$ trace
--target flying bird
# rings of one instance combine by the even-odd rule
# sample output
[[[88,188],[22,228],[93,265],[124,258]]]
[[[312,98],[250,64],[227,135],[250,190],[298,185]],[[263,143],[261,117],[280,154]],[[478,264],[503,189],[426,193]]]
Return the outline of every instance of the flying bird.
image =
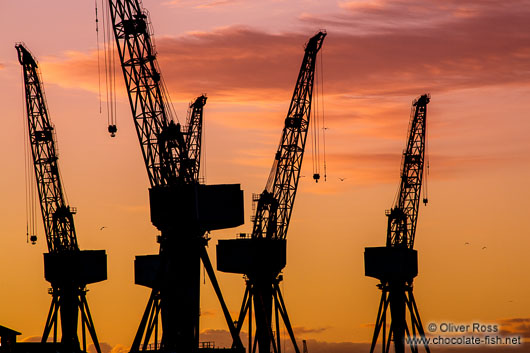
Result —
[[[348,178],[344,177],[346,178],[339,178],[341,177],[337,178],[342,182],[343,181]]]
[[[483,245],[482,250],[487,249],[487,248],[488,247],[484,246]]]
[[[101,232],[104,228],[108,228],[106,226],[102,226],[101,228],[100,226],[100,230]]]
[[[465,242],[465,245],[470,245],[470,243],[469,242]]]

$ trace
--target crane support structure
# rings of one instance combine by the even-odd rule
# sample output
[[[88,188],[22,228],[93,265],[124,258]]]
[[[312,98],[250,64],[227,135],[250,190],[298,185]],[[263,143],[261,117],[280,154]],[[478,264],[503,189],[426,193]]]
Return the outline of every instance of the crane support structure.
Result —
[[[108,0],[110,17],[132,113],[150,184],[149,194],[152,222],[162,234],[157,238],[161,248],[158,255],[137,256],[135,262],[135,283],[152,288],[152,292],[132,345],[131,352],[143,351],[194,352],[199,351],[200,279],[200,264],[202,260],[219,300],[232,337],[234,351],[244,350],[223,298],[206,250],[208,239],[205,233],[212,230],[234,227],[243,224],[243,194],[239,184],[213,185],[201,184],[199,178],[203,109],[207,96],[200,96],[191,104],[186,128],[176,123],[158,63],[148,16],[139,0]]]
[[[240,331],[248,312],[249,335],[248,353],[254,353],[257,347],[260,353],[281,353],[279,326],[282,319],[284,323],[296,353],[299,351],[286,309],[279,285],[282,278],[280,274],[286,263],[286,237],[297,189],[309,125],[317,54],[327,33],[319,32],[308,41],[283,130],[272,168],[264,191],[253,199],[257,204],[256,212],[253,222],[252,237],[219,241],[217,247],[217,266],[220,271],[232,273],[240,273],[246,275],[246,289],[237,325],[238,332]],[[256,330],[254,341],[252,337],[252,312],[254,312]],[[275,327],[272,326],[274,312]]]
[[[423,179],[425,158],[427,106],[431,96],[424,94],[413,102],[408,136],[407,145],[402,157],[401,180],[399,191],[395,204],[386,214],[388,218],[386,247],[373,247],[365,249],[365,275],[379,279],[381,283],[377,286],[382,290],[382,294],[377,316],[370,353],[374,352],[379,335],[382,334],[382,353],[389,353],[392,340],[396,353],[405,353],[405,338],[412,339],[410,346],[410,352],[417,353],[420,349],[415,340],[418,335],[424,338],[425,334],[413,294],[413,279],[418,275],[418,266],[417,251],[413,249]],[[387,310],[390,310],[391,322],[387,333]],[[406,319],[407,309],[410,315],[410,329]],[[425,342],[424,346],[426,353],[431,352]]]
[[[103,281],[107,278],[105,250],[81,251],[78,245],[73,216],[77,211],[66,204],[58,166],[58,158],[55,142],[54,128],[49,119],[44,92],[42,87],[38,65],[28,50],[21,44],[17,44],[18,59],[23,68],[28,128],[36,180],[48,249],[48,253],[44,254],[45,279],[51,283],[52,302],[42,338],[42,343],[46,342],[53,328],[53,342],[57,344],[57,333],[59,314],[62,333],[61,342],[65,351],[73,352],[81,350],[78,333],[79,314],[81,314],[82,334],[82,350],[86,352],[86,330],[88,330],[97,352],[101,352],[86,298],[86,284]]]

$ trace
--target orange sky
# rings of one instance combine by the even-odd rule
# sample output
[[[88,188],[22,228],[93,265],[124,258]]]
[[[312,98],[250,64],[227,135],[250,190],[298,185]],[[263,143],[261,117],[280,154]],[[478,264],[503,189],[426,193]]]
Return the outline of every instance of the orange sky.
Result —
[[[269,1],[245,0],[158,1],[144,0],[154,26],[161,70],[182,121],[189,101],[202,93],[207,93],[205,138],[207,183],[240,183],[245,191],[246,225],[213,233],[209,251],[214,263],[216,239],[233,237],[236,232],[249,231],[250,194],[262,191],[270,168],[307,39],[322,27],[328,31],[323,50],[328,182],[315,185],[308,176],[301,179],[288,237],[288,261],[283,282],[287,308],[300,339],[309,339],[313,346],[353,353],[355,344],[370,341],[380,293],[375,279],[364,277],[363,247],[384,245],[386,229],[384,210],[390,208],[398,185],[400,154],[404,146],[412,99],[428,91],[433,96],[428,108],[430,173],[428,184],[430,205],[421,208],[415,247],[419,251],[420,267],[414,290],[423,322],[498,322],[503,329],[530,338],[529,237],[530,122],[527,118],[530,110],[530,2],[523,0],[508,2],[469,0],[460,1],[378,0],[352,1],[281,0]],[[3,2],[0,6],[0,91],[4,110],[0,141],[2,167],[2,219],[0,324],[22,332],[22,339],[41,335],[50,300],[43,274],[42,253],[46,251],[41,221],[38,246],[25,244],[24,147],[22,78],[13,43],[23,40],[40,62],[51,118],[56,125],[63,181],[72,206],[77,206],[76,227],[81,248],[108,250],[108,281],[89,286],[88,298],[100,340],[112,347],[130,346],[148,297],[149,289],[133,285],[133,256],[157,252],[156,229],[150,224],[146,175],[121,79],[118,75],[118,136],[112,140],[106,131],[106,115],[99,112],[94,2]],[[220,310],[208,281],[203,287],[201,328],[226,330]],[[237,275],[219,273],[218,277],[234,317],[242,299],[244,281]],[[311,176],[311,154],[307,152],[302,175]]]

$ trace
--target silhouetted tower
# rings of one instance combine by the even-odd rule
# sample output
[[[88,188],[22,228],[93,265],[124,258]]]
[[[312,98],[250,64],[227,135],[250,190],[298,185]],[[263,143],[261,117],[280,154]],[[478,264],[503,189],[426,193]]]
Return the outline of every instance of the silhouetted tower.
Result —
[[[264,191],[253,198],[257,205],[251,237],[219,241],[217,247],[217,262],[218,270],[225,272],[245,274],[246,278],[246,288],[237,327],[239,333],[248,312],[249,320],[249,343],[248,352],[252,353],[259,347],[259,353],[281,352],[279,318],[283,320],[291,339],[295,352],[299,351],[278,283],[283,279],[280,274],[286,263],[286,237],[297,189],[304,152],[310,117],[316,58],[325,37],[326,32],[320,32],[309,40],[305,49],[305,53],[279,144],[271,171]],[[254,311],[256,330],[254,341],[252,339],[252,315]],[[272,326],[273,307],[276,327]],[[275,336],[273,330],[277,331]]]
[[[379,279],[381,282],[378,286],[382,292],[371,348],[371,353],[373,353],[379,336],[382,329],[382,353],[389,353],[391,342],[393,340],[396,353],[405,353],[405,337],[416,339],[425,335],[413,294],[413,278],[417,276],[418,268],[417,251],[413,250],[424,169],[427,105],[430,100],[430,95],[423,95],[413,102],[408,137],[407,147],[402,156],[401,179],[400,187],[395,204],[386,214],[388,218],[387,238],[386,247],[379,247],[365,248],[365,275]],[[410,344],[411,352],[418,353],[418,346],[415,342]],[[387,313],[390,309],[390,327],[387,333]],[[406,320],[407,309],[410,316],[410,327]],[[425,350],[430,353],[429,346],[425,344]]]
[[[79,251],[73,217],[77,210],[66,204],[58,167],[58,156],[56,152],[54,128],[50,122],[37,64],[28,50],[21,44],[17,44],[18,58],[23,68],[28,128],[34,167],[48,249],[48,253],[44,254],[45,279],[51,283],[52,301],[41,342],[46,342],[53,328],[53,342],[57,343],[57,335],[59,316],[62,335],[61,340],[65,351],[75,352],[80,350],[78,331],[79,312],[81,314],[82,334],[82,350],[86,351],[86,331],[87,328],[97,352],[101,352],[86,298],[86,284],[107,280],[106,255],[104,250]]]
[[[147,14],[138,0],[109,0],[110,15],[134,122],[151,186],[149,190],[152,223],[160,230],[161,234],[158,238],[160,249],[159,255],[137,256],[135,262],[135,283],[152,288],[152,292],[131,348],[131,352],[154,350],[189,353],[199,350],[200,280],[200,261],[202,260],[219,300],[233,339],[233,347],[237,350],[244,349],[224,301],[205,247],[209,239],[205,233],[212,230],[234,227],[243,224],[243,194],[239,184],[221,185],[205,185],[199,183],[202,113],[207,97],[201,96],[191,105],[186,128],[175,122],[157,61]],[[161,330],[161,342],[157,336]],[[161,324],[159,328],[159,313]]]

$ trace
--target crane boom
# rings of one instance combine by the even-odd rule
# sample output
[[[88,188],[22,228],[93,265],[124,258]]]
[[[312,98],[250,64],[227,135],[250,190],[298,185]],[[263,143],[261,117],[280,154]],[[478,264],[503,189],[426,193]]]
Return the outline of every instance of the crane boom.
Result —
[[[207,97],[204,95],[200,95],[190,106],[187,122],[187,129],[185,138],[186,146],[186,151],[188,151],[188,159],[190,164],[188,167],[191,175],[191,179],[197,181],[199,180],[202,134],[202,130],[203,108],[206,103]]]
[[[424,167],[427,105],[431,99],[428,95],[422,95],[412,103],[411,118],[408,133],[407,145],[402,157],[401,176],[400,188],[396,202],[393,208],[387,213],[388,217],[387,247],[388,246],[413,248],[417,223]]]
[[[25,86],[26,106],[28,121],[28,128],[35,173],[48,249],[50,253],[79,250],[73,219],[74,210],[66,204],[58,168],[58,156],[56,150],[54,128],[50,122],[44,92],[42,88],[37,63],[27,49],[21,44],[17,44],[18,58],[23,70]]]
[[[287,232],[297,189],[309,125],[314,79],[316,56],[321,47],[326,34],[325,32],[319,32],[309,40],[306,46],[304,56],[295,87],[274,161],[265,189],[259,197],[254,220],[252,237],[258,238],[285,239]]]
[[[185,166],[189,165],[180,124],[175,123],[166,89],[162,80],[148,21],[148,16],[138,0],[131,0],[119,1],[109,0],[110,13],[117,46],[134,121],[149,179],[151,186],[169,185],[181,181],[185,183],[194,183],[193,176]]]

